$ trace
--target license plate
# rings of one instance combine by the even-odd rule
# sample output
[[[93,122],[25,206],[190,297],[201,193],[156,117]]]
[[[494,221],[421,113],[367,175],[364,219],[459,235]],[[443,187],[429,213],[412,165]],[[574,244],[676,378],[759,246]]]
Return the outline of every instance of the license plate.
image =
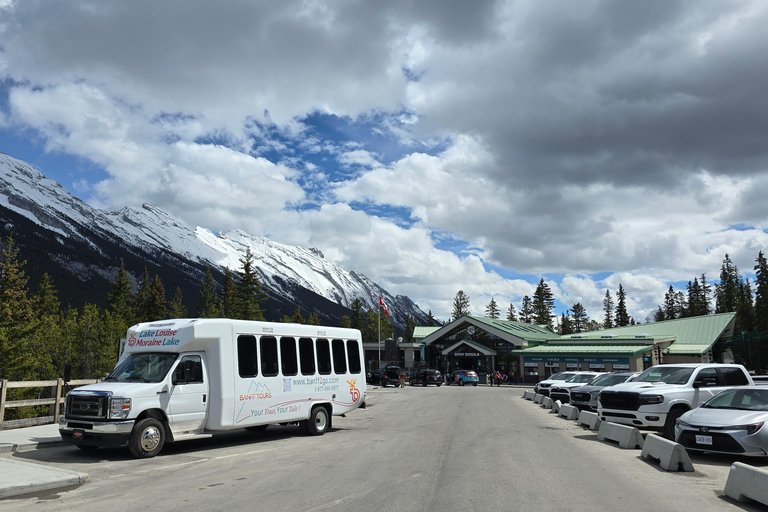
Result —
[[[78,439],[82,439],[84,436],[84,432],[79,430],[75,430],[74,432],[73,430],[73,437]]]
[[[702,435],[697,435],[695,436],[696,440],[697,445],[698,444],[711,446],[713,444],[712,441],[712,436]]]

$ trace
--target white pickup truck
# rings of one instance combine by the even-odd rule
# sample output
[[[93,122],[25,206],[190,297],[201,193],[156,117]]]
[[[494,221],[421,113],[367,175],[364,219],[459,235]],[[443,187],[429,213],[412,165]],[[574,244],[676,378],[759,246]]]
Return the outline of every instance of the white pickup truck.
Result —
[[[754,385],[749,373],[741,364],[699,363],[697,364],[666,364],[654,366],[646,370],[632,382],[624,383],[606,388],[600,392],[598,404],[598,413],[602,421],[607,421],[649,429],[662,430],[664,436],[670,439],[674,437],[675,420],[680,416],[723,390],[738,386]]]

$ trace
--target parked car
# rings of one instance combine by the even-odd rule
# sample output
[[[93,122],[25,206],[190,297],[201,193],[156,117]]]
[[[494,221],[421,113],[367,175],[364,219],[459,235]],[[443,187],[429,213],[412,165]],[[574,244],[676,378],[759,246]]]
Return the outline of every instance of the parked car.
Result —
[[[549,391],[549,395],[552,400],[560,400],[561,403],[570,403],[570,389],[582,386],[589,383],[595,379],[595,378],[605,374],[605,372],[601,372],[581,371],[572,376],[564,381],[559,381],[551,386]]]
[[[554,384],[561,381],[564,381],[577,373],[576,371],[568,371],[566,372],[562,372],[556,373],[552,375],[547,379],[540,381],[534,385],[534,391],[535,393],[544,395],[549,397],[549,388]]]
[[[462,386],[466,384],[470,384],[474,386],[478,386],[479,378],[476,372],[471,370],[455,370],[448,379],[447,382],[448,385],[454,383]]]
[[[764,457],[768,455],[768,427],[764,426],[768,419],[768,388],[761,386],[744,386],[724,391],[711,398],[699,407],[685,413],[677,419],[675,429],[675,440],[688,450],[703,452],[712,452]]]
[[[570,389],[570,404],[576,407],[580,410],[585,410],[595,412],[597,411],[598,396],[601,390],[608,387],[625,382],[632,382],[641,372],[615,372],[599,376],[586,385]]]
[[[439,370],[433,369],[419,369],[411,376],[409,381],[410,385],[415,385],[420,384],[425,387],[429,384],[434,384],[439,387],[443,384],[442,376]]]
[[[725,390],[739,386],[755,386],[747,371],[742,365],[713,363],[690,363],[688,364],[663,364],[648,368],[632,382],[615,385],[601,391],[598,400],[598,411],[601,421],[608,421],[633,426],[640,428],[661,430],[665,438],[674,439],[675,420],[683,414]]]
[[[374,385],[378,385],[385,387],[388,385],[399,386],[399,380],[400,368],[396,366],[391,366],[373,371],[368,381],[369,384]]]

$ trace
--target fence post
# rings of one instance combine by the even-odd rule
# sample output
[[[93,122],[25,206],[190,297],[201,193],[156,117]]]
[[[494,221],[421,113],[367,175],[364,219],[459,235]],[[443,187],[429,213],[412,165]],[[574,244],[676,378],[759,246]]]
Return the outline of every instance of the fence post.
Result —
[[[0,431],[3,427],[6,398],[7,380],[3,379],[0,383]]]
[[[62,392],[63,383],[63,379],[58,378],[56,387],[55,400],[56,400],[54,408],[54,423],[58,423],[60,412],[60,403]]]

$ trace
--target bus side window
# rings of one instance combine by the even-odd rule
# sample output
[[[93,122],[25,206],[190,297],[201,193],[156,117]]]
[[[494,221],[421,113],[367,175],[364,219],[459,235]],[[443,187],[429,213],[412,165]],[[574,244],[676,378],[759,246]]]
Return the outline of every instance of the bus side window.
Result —
[[[281,337],[280,342],[281,368],[283,376],[290,376],[297,375],[298,371],[297,362],[296,339],[292,337]]]
[[[299,338],[299,355],[302,375],[314,375],[315,373],[314,344],[312,338]]]
[[[359,347],[358,340],[352,339],[347,341],[347,349],[349,361],[349,369],[350,373],[355,374],[361,374],[361,367]]]
[[[344,345],[344,341],[340,339],[332,339],[332,347],[333,363],[334,373],[339,374],[346,374],[347,367],[346,362],[346,355]]]
[[[265,376],[274,376],[278,375],[278,361],[277,338],[270,336],[264,336],[260,338],[261,365],[262,375]]]
[[[251,378],[258,375],[257,347],[255,335],[240,335],[237,340],[238,360],[238,368],[240,377],[247,378]]]
[[[331,359],[328,339],[318,338],[316,342],[317,357],[318,373],[322,375],[329,375],[331,372]]]

